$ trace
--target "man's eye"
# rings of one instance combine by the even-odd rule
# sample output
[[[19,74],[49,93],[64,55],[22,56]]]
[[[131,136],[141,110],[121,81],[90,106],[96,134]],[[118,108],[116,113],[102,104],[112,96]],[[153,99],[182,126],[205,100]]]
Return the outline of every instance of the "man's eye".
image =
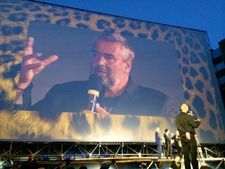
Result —
[[[114,60],[114,57],[111,55],[104,55],[104,58],[107,60]]]

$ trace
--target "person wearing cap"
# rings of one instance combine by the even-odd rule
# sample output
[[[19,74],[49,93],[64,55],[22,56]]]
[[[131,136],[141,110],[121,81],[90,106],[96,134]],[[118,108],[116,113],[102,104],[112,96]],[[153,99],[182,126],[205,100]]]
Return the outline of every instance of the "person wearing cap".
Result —
[[[196,119],[188,114],[189,112],[189,106],[185,103],[183,103],[180,108],[180,113],[176,116],[175,120],[177,128],[180,134],[182,145],[184,157],[185,169],[191,169],[191,164],[189,163],[192,163],[192,168],[195,169],[199,169],[198,165],[197,156],[197,146],[196,141],[194,136],[195,134],[195,129],[199,127],[201,122],[200,119]]]

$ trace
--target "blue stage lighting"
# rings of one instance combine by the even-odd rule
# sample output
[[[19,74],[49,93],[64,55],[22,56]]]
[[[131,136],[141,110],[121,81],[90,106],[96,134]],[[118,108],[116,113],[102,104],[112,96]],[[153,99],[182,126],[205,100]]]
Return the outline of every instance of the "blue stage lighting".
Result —
[[[66,154],[64,157],[65,160],[70,160],[71,159],[71,155]]]
[[[49,159],[49,157],[46,153],[44,156],[43,154],[43,159],[44,161],[48,161]]]

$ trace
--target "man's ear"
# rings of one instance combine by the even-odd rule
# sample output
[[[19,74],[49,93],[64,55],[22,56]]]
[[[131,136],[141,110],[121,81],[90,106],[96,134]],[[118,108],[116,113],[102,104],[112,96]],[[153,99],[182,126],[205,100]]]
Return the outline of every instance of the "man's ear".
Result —
[[[125,61],[125,71],[128,75],[130,73],[132,66],[132,60],[131,59],[127,59],[129,60]]]

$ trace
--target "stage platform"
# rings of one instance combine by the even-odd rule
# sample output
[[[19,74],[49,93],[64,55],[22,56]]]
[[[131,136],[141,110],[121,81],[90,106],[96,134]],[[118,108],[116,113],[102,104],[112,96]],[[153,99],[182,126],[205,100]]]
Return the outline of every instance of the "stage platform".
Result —
[[[31,156],[35,158],[38,165],[43,166],[51,165],[54,166],[65,166],[68,162],[72,165],[76,166],[87,165],[94,165],[107,164],[112,166],[116,169],[122,169],[124,164],[135,166],[149,168],[156,168],[159,166],[170,166],[174,162],[174,158],[168,159],[164,157],[160,159],[157,156],[156,144],[149,142],[58,142],[36,141],[7,141],[0,141],[0,156],[2,160],[10,159],[15,162],[22,164],[22,163],[27,161]],[[202,144],[202,150],[205,157],[197,159],[201,165],[212,164],[215,166],[213,167],[219,169],[225,168],[225,159],[224,155],[225,145],[219,144]],[[177,152],[173,152],[174,154]]]

